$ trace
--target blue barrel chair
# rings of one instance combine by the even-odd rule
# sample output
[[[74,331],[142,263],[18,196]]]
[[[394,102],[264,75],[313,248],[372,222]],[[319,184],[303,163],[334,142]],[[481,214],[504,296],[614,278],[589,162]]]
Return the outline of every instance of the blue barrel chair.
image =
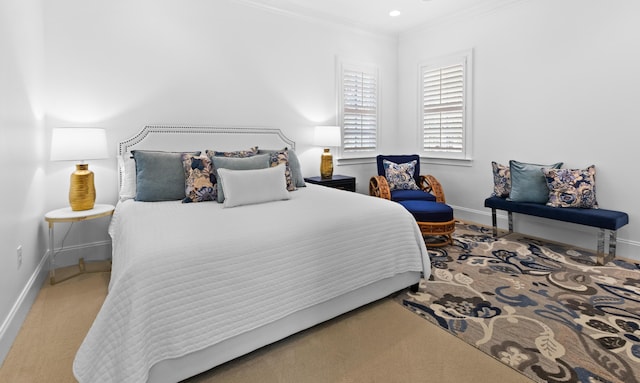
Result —
[[[371,177],[369,184],[369,194],[376,197],[383,198],[399,203],[404,207],[414,216],[428,247],[437,247],[449,245],[453,243],[452,235],[455,230],[455,221],[452,208],[446,204],[445,194],[441,185],[437,179],[431,175],[420,175],[420,159],[418,155],[378,155],[376,159],[378,175]],[[413,177],[413,183],[408,178]]]

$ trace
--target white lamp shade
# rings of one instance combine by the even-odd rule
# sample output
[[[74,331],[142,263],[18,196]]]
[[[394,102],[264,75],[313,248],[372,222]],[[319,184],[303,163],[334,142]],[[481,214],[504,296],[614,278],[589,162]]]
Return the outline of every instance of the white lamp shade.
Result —
[[[316,126],[314,134],[314,144],[318,146],[325,147],[339,147],[341,144],[341,132],[339,126]]]
[[[103,159],[108,158],[106,135],[105,130],[100,128],[54,128],[52,133],[50,161],[75,160],[81,161],[93,159]]]

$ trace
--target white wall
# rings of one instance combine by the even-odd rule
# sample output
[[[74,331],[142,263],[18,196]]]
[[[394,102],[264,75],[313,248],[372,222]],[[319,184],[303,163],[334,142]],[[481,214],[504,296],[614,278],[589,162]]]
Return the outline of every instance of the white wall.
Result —
[[[435,174],[444,185],[448,202],[456,206],[457,216],[490,224],[490,210],[483,207],[483,201],[492,192],[491,161],[507,164],[510,159],[538,163],[565,162],[565,167],[583,168],[595,163],[597,170],[597,197],[600,207],[628,212],[631,223],[618,231],[618,255],[639,259],[640,241],[640,204],[636,203],[640,180],[635,174],[638,161],[637,130],[638,91],[640,87],[640,52],[638,47],[640,3],[632,0],[610,2],[569,0],[559,2],[550,0],[522,0],[494,11],[444,23],[431,28],[404,33],[399,40],[399,141],[408,152],[416,149],[418,62],[473,47],[474,53],[473,137],[474,159],[470,166],[425,165],[423,172]],[[529,217],[516,217],[516,230],[527,233],[595,249],[595,229]]]
[[[3,181],[0,186],[0,361],[2,361],[20,326],[43,279],[44,275],[37,274],[38,266],[46,252],[46,243],[43,217],[44,201],[47,190],[45,182],[44,130],[42,96],[44,67],[43,62],[42,5],[40,1],[6,0],[0,2],[0,127],[0,171]],[[18,267],[16,248],[21,245],[23,250],[22,265]],[[35,290],[29,290],[29,285],[35,285]]]
[[[359,32],[348,28],[294,16],[279,14],[227,0],[221,1],[196,0],[187,2],[175,0],[103,1],[59,0],[46,3],[45,22],[47,67],[48,127],[86,125],[106,127],[114,158],[94,165],[107,167],[95,176],[104,180],[98,187],[98,200],[114,203],[116,196],[115,143],[134,134],[146,124],[161,123],[277,127],[298,143],[298,153],[302,156],[305,176],[319,175],[320,150],[314,148],[307,155],[315,124],[336,124],[336,97],[335,64],[336,56],[378,64],[380,69],[383,110],[381,127],[384,142],[391,142],[396,120],[396,39]],[[51,208],[65,202],[53,195],[47,203]],[[350,170],[342,167],[335,171],[350,174]],[[57,163],[52,175],[59,179]]]

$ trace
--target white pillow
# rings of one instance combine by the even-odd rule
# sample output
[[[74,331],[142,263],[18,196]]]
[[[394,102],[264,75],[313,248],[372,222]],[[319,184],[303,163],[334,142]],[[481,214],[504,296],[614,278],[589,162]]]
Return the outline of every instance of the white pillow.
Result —
[[[129,158],[131,153],[126,153],[124,157],[118,155],[118,164],[120,172],[121,180],[121,188],[119,194],[120,200],[123,201],[128,199],[132,199],[136,197],[136,174],[135,159]]]
[[[225,208],[244,205],[262,203],[272,201],[285,200],[290,198],[286,183],[285,172],[286,165],[282,164],[277,166],[263,169],[241,170],[234,170],[222,168],[216,170],[224,193],[225,198],[223,204]]]

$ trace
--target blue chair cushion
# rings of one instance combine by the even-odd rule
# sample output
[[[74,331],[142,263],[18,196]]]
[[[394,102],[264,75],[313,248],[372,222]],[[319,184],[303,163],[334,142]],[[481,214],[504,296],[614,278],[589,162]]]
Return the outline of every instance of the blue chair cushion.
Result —
[[[436,197],[429,193],[421,190],[392,190],[391,193],[391,200],[397,202],[401,201],[414,200],[427,201],[431,201],[436,202]]]
[[[443,203],[439,203],[430,201],[412,200],[398,201],[398,203],[405,207],[414,217],[419,222],[446,222],[454,219],[453,210],[451,207]]]

